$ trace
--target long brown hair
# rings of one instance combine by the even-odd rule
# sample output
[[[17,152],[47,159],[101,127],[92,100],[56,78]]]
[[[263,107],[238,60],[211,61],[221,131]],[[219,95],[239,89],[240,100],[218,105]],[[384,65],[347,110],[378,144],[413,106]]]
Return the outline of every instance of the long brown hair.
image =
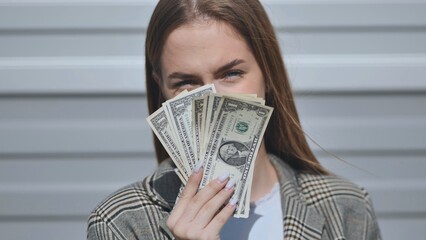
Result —
[[[154,79],[155,75],[161,76],[161,65],[160,61],[162,49],[169,34],[178,27],[195,20],[208,19],[225,22],[230,25],[245,39],[262,71],[266,88],[266,105],[274,107],[274,112],[264,136],[265,145],[267,152],[272,153],[284,160],[295,170],[323,174],[328,173],[320,164],[312,152],[307,142],[303,131],[301,127],[293,96],[277,39],[272,25],[264,9],[258,0],[160,0],[155,8],[148,27],[145,47],[146,63],[146,84],[149,112],[152,113],[159,108],[165,100],[157,83]],[[154,135],[154,142],[158,163],[169,157],[159,141]]]

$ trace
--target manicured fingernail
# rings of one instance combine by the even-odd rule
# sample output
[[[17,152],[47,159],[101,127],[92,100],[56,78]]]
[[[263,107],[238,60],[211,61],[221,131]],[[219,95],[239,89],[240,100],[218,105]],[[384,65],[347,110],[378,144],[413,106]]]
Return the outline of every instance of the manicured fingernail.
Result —
[[[194,173],[199,173],[201,168],[203,167],[203,161],[199,161],[195,167],[194,169]]]
[[[231,178],[227,183],[225,187],[226,190],[229,190],[234,186],[235,182],[234,178]]]
[[[231,198],[229,202],[230,207],[231,206],[235,206],[237,204],[238,200],[236,196],[235,196]]]
[[[222,183],[228,178],[229,174],[230,173],[226,173],[221,175],[217,178],[220,183]]]

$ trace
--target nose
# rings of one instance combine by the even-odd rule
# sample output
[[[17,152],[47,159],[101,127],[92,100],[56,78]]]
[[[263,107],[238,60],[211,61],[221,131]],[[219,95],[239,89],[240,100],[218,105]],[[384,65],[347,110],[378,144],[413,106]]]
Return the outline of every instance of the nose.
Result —
[[[216,92],[221,93],[224,91],[221,88],[220,84],[216,84],[215,78],[214,80],[212,77],[203,77],[201,80],[201,84],[202,86],[210,84],[213,84],[216,90]]]
[[[212,77],[208,77],[206,76],[201,79],[203,85],[211,84],[213,83],[214,85],[214,79]]]

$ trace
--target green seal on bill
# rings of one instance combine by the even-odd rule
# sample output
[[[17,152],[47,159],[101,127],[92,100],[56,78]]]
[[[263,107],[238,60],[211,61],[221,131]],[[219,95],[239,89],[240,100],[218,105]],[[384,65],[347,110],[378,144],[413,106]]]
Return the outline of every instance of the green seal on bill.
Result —
[[[248,124],[244,122],[238,122],[236,125],[236,130],[241,133],[245,133],[248,129]]]

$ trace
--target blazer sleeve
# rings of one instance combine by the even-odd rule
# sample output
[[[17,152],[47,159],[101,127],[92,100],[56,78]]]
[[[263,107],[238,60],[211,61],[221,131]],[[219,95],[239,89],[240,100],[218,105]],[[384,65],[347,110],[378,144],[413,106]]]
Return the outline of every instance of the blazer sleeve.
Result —
[[[367,207],[366,209],[367,211],[367,219],[365,229],[365,239],[370,240],[378,240],[382,239],[381,236],[380,229],[378,224],[377,217],[376,217],[372,201],[368,193],[368,192],[363,189],[364,194]]]
[[[120,238],[117,238],[110,228],[102,218],[95,212],[93,212],[89,217],[88,223],[87,234],[87,240],[117,240]]]

